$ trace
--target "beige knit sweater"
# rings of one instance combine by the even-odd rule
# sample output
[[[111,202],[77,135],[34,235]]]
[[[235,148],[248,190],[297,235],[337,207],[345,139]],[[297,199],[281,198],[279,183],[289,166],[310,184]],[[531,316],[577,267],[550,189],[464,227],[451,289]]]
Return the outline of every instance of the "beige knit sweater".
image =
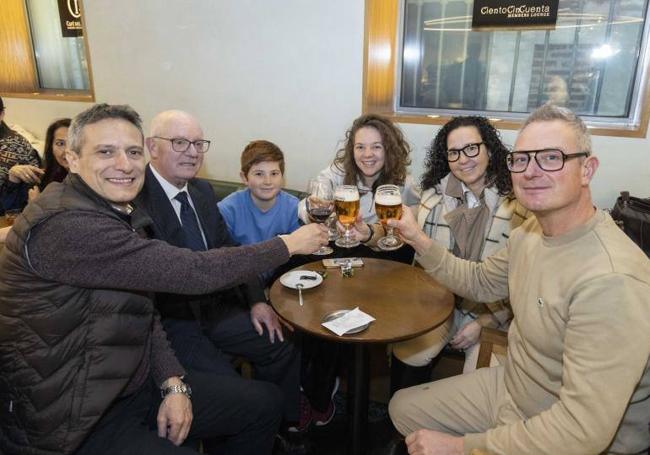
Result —
[[[524,414],[527,420],[507,421],[499,419],[498,426],[482,434],[467,434],[464,439],[466,454],[474,448],[486,449],[497,454],[586,454],[606,452],[635,453],[650,446],[650,374],[648,364],[650,353],[650,261],[623,233],[606,213],[598,211],[588,223],[560,236],[545,238],[536,219],[530,219],[512,233],[507,247],[479,264],[458,259],[437,243],[418,260],[426,270],[455,293],[480,301],[489,301],[510,296],[514,317],[509,330],[508,358],[505,367],[506,390],[513,399],[504,406],[514,406],[518,412],[502,409],[499,416]]]

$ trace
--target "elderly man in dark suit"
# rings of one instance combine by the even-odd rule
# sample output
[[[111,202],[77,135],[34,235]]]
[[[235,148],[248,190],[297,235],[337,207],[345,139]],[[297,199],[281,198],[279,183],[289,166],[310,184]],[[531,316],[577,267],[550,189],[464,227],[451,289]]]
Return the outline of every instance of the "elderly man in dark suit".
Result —
[[[281,324],[266,299],[259,280],[253,279],[240,286],[226,286],[214,293],[199,296],[159,295],[157,301],[164,325],[176,354],[185,366],[202,371],[238,376],[231,363],[232,355],[245,356],[253,365],[255,378],[276,383],[284,393],[284,417],[286,422],[294,422],[299,420],[299,356],[292,343],[284,340]],[[153,220],[153,237],[177,246],[198,250],[207,250],[234,246],[216,204],[217,200],[209,183],[196,177],[211,142],[204,139],[202,128],[192,115],[181,111],[166,111],[156,115],[152,122],[150,136],[145,141],[152,158],[146,170],[145,185],[137,200],[138,204],[145,208]],[[243,392],[246,384],[242,378]]]

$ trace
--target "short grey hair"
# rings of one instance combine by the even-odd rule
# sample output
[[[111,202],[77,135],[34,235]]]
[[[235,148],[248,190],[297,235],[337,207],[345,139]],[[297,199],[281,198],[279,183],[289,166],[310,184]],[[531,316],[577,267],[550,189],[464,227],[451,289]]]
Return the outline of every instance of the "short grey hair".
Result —
[[[144,137],[142,126],[142,121],[138,113],[128,105],[111,105],[103,103],[104,104],[97,104],[79,114],[72,120],[68,133],[68,148],[79,156],[83,145],[83,129],[88,125],[93,124],[106,119],[119,119],[124,120],[134,125],[139,131],[142,137]]]
[[[533,123],[554,121],[558,120],[567,123],[574,131],[576,135],[576,141],[579,148],[578,152],[586,152],[592,155],[592,149],[591,136],[583,120],[572,111],[567,108],[547,103],[534,111],[526,118],[520,132]]]

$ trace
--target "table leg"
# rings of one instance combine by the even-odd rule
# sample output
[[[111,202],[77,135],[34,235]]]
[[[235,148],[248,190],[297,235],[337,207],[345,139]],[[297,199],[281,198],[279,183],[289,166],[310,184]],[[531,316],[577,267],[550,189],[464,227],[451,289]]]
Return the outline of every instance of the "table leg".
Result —
[[[352,455],[358,455],[366,453],[369,449],[368,432],[368,413],[369,391],[369,352],[367,346],[363,343],[354,343],[352,347],[354,360],[352,367],[349,372],[348,381],[349,386],[348,393],[348,406],[351,423],[349,427],[349,443],[348,452]]]

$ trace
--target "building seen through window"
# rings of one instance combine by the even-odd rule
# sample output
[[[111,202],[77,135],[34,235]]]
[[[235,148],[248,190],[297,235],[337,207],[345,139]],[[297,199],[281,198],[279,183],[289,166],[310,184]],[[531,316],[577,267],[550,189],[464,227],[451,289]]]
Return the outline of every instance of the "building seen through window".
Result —
[[[484,111],[500,113],[526,113],[547,102],[565,106],[584,116],[603,118],[610,122],[624,121],[633,115],[642,72],[643,40],[648,5],[646,0],[559,0],[557,27],[553,30],[471,31],[473,2],[450,0],[404,0],[402,41],[399,92],[396,109],[401,112],[470,111]]]

